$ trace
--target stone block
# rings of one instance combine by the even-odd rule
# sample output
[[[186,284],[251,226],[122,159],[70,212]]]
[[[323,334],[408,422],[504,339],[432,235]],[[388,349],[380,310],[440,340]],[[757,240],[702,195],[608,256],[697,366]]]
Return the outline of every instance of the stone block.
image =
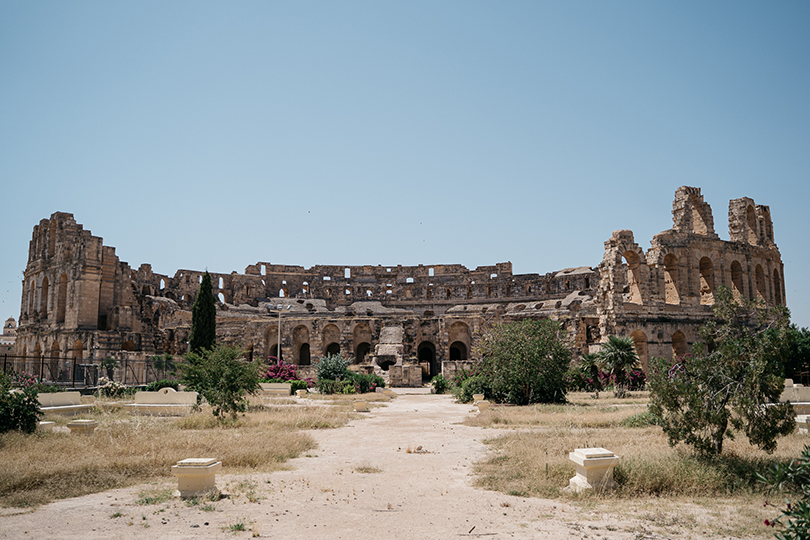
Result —
[[[163,388],[155,392],[147,392],[143,391],[135,393],[135,402],[131,404],[125,404],[124,408],[131,412],[142,414],[156,415],[161,416],[177,416],[189,414],[197,402],[198,392],[178,392],[171,388]]]
[[[483,401],[485,397],[484,394],[474,394],[473,396],[473,400],[474,404],[476,404],[481,401]]]
[[[490,402],[486,400],[481,400],[476,403],[476,404],[480,413],[481,412],[488,410],[490,406]]]
[[[81,403],[81,394],[77,391],[71,391],[67,392],[45,393],[39,393],[37,397],[40,403],[41,409],[43,413],[51,413],[63,415],[74,415],[80,412],[92,409],[94,405]]]
[[[806,435],[810,432],[810,416],[806,415],[798,415],[795,419],[796,424],[798,433]]]
[[[55,422],[51,421],[40,421],[38,424],[37,429],[40,431],[52,431],[55,426]]]
[[[299,389],[297,390],[296,391],[296,396],[300,398],[305,398],[308,392],[306,389]]]
[[[569,459],[576,464],[576,475],[570,480],[568,489],[577,492],[589,489],[601,490],[614,488],[613,469],[620,459],[612,452],[603,448],[581,448],[569,453]]]
[[[93,435],[95,429],[98,425],[96,421],[88,419],[77,419],[68,423],[67,426],[70,430],[71,434],[88,435]]]
[[[191,498],[219,492],[218,491],[215,484],[215,475],[222,467],[222,463],[213,458],[189,458],[177,462],[176,466],[172,466],[172,474],[178,478],[178,491],[174,494],[184,498]]]
[[[365,401],[360,400],[356,400],[355,402],[354,400],[354,410],[357,412],[369,412],[368,403]]]

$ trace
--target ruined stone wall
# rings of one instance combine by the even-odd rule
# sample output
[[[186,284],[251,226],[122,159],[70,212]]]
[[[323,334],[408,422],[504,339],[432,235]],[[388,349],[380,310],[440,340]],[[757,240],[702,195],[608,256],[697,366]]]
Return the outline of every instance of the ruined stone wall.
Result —
[[[340,352],[358,364],[381,366],[394,357],[396,364],[419,364],[431,375],[474,356],[476,335],[492,324],[529,318],[558,320],[564,327],[576,355],[596,351],[611,333],[633,337],[645,365],[650,357],[684,353],[697,337],[697,330],[710,316],[716,287],[727,284],[740,298],[761,298],[770,305],[785,303],[783,267],[774,239],[770,210],[748,198],[734,199],[729,206],[729,241],[721,240],[715,232],[711,207],[704,201],[699,188],[680,187],[673,203],[673,227],[655,236],[646,252],[636,243],[632,230],[617,230],[605,244],[604,258],[598,268],[578,267],[545,274],[513,275],[510,262],[468,269],[461,265],[377,266],[318,265],[310,268],[261,262],[248,266],[243,273],[210,274],[217,305],[217,340],[245,347],[253,357],[278,356],[278,306],[282,304],[280,354],[284,360],[305,366],[328,352]],[[23,285],[17,353],[34,359],[67,357],[93,360],[116,355],[148,356],[166,351],[177,355],[187,351],[192,306],[204,272],[182,269],[171,276],[154,273],[148,263],[134,269],[117,258],[115,251],[76,223],[72,215],[58,212],[34,227]],[[387,327],[402,337],[395,354],[377,354]]]

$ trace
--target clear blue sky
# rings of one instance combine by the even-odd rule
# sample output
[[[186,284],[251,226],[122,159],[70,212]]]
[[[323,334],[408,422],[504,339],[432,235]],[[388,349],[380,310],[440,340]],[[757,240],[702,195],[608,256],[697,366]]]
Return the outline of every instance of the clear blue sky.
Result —
[[[19,315],[22,276],[33,226],[56,211],[69,212],[134,267],[148,261],[156,272],[173,275],[180,268],[241,272],[256,261],[290,264],[463,264],[470,267],[511,260],[516,273],[543,273],[571,266],[597,266],[613,229],[630,228],[646,251],[653,234],[671,227],[671,202],[680,185],[699,186],[713,209],[717,233],[726,240],[728,200],[746,195],[772,209],[775,238],[784,259],[788,303],[797,324],[810,327],[810,241],[810,2],[621,2],[265,2],[25,2],[1,0],[0,5],[0,319]]]

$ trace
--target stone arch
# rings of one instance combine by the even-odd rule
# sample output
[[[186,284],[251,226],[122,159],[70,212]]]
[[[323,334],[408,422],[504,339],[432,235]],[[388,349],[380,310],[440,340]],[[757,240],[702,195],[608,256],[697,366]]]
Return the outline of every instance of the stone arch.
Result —
[[[640,273],[640,256],[634,251],[627,250],[623,255],[627,265],[627,283],[629,290],[629,297],[627,301],[634,304],[642,305],[643,303],[640,286],[640,282],[641,278]]]
[[[135,343],[131,341],[123,341],[121,345],[121,350],[124,351],[128,351],[130,352],[137,351],[137,347]]]
[[[424,341],[418,344],[417,351],[418,359],[419,363],[427,363],[430,367],[430,373],[431,377],[436,375],[441,372],[440,366],[436,359],[435,346],[431,341]]]
[[[448,330],[448,344],[450,342],[448,358],[451,360],[467,360],[469,354],[471,342],[471,334],[467,324],[459,321],[457,321],[450,326]]]
[[[634,345],[642,367],[642,370],[646,373],[648,369],[649,362],[648,361],[648,342],[646,334],[641,329],[634,331],[631,335],[632,340],[633,338]]]
[[[309,329],[303,325],[297,325],[293,331],[293,363],[300,365],[310,365],[310,348],[309,344],[310,338]]]
[[[758,244],[758,231],[756,215],[753,205],[748,205],[746,210],[747,238],[749,244],[756,245]]]
[[[664,274],[665,296],[665,303],[668,304],[676,305],[680,304],[679,279],[678,258],[672,254],[667,254],[664,259]]]
[[[48,310],[48,305],[49,283],[47,276],[43,278],[41,288],[40,305],[39,310],[41,318],[47,318]]]
[[[352,347],[355,357],[354,363],[361,363],[366,355],[370,351],[371,347],[372,335],[370,327],[367,323],[362,322],[355,325],[353,329],[353,342]]]
[[[340,353],[340,340],[341,332],[337,325],[330,323],[325,326],[322,331],[322,340],[323,348],[322,350],[324,355],[331,354],[336,354]]]
[[[49,366],[50,376],[51,380],[55,381],[59,379],[58,366],[60,351],[60,347],[58,341],[54,341],[50,353]]]
[[[731,286],[733,297],[737,300],[742,299],[744,295],[743,290],[743,273],[742,266],[739,261],[735,260],[731,262]]]
[[[700,301],[701,305],[714,305],[714,266],[711,259],[708,257],[702,257],[699,262],[700,284]]]
[[[683,332],[679,330],[672,334],[672,352],[673,360],[683,356],[687,353],[687,341],[685,336]]]
[[[765,274],[762,266],[758,264],[755,269],[756,294],[760,299],[766,300],[766,283]]]
[[[73,344],[72,357],[75,360],[81,360],[83,357],[83,345],[81,340],[77,339]]]
[[[66,305],[67,289],[67,277],[65,273],[62,273],[60,279],[58,289],[57,299],[56,322],[62,324],[65,320]]]
[[[278,323],[267,326],[264,336],[265,350],[265,359],[272,357],[279,359],[278,334]]]
[[[773,276],[773,281],[774,299],[776,305],[782,305],[782,301],[781,280],[780,275],[778,269],[774,269]]]

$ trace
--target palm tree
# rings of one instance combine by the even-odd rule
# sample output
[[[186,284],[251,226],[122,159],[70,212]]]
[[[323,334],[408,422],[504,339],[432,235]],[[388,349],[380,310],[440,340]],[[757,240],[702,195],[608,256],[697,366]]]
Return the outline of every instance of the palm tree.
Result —
[[[599,393],[602,389],[602,381],[600,377],[600,368],[601,362],[598,354],[587,353],[582,355],[581,364],[583,372],[587,372],[589,378],[591,382],[590,386],[594,393],[594,398],[599,399]]]
[[[598,354],[602,367],[606,371],[613,377],[615,386],[614,393],[615,397],[620,398],[626,396],[626,376],[628,371],[638,367],[639,358],[635,349],[635,345],[632,338],[624,338],[611,335]]]

